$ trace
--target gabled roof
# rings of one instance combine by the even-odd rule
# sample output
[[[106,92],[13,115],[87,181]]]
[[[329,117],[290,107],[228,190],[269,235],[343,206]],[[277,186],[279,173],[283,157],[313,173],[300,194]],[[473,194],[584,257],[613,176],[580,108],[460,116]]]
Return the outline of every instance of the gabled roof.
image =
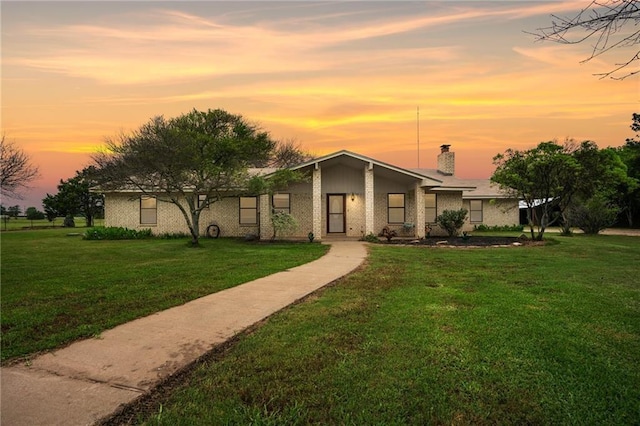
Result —
[[[342,150],[327,155],[315,158],[292,167],[289,167],[293,170],[297,170],[311,166],[316,167],[321,163],[328,162],[342,158],[346,158],[351,159],[365,163],[368,163],[370,168],[377,166],[421,181],[423,186],[433,187],[441,185],[442,181],[436,178],[417,173],[413,171],[392,165],[363,155],[357,154],[347,150]]]

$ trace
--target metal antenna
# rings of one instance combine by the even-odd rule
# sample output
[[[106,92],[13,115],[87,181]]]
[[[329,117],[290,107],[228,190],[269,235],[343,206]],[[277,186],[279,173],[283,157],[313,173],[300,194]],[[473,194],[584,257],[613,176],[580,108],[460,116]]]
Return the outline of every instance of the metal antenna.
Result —
[[[420,168],[420,134],[419,115],[419,105],[417,108],[417,167]]]

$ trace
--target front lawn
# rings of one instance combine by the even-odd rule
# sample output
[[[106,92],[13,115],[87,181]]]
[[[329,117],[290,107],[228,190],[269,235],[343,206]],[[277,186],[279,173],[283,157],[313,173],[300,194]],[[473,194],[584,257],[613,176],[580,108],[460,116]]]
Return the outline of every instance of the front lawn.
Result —
[[[2,332],[1,353],[3,361],[35,352],[54,348],[80,338],[97,335],[104,330],[139,317],[168,308],[211,293],[314,260],[326,252],[327,247],[319,244],[291,243],[258,244],[229,239],[203,240],[202,248],[195,249],[187,247],[187,240],[162,240],[158,239],[115,241],[83,241],[80,236],[67,236],[69,229],[4,232],[1,237],[1,322]]]
[[[464,249],[373,246],[366,266],[314,297],[271,317],[265,325],[239,339],[231,348],[204,361],[167,398],[157,397],[150,412],[139,413],[137,421],[163,425],[232,424],[637,424],[640,414],[640,238],[618,236],[576,236],[572,238],[556,237],[557,244],[535,247]]]
[[[0,230],[5,231],[30,230],[52,228],[62,228],[64,221],[64,217],[59,217],[51,222],[46,219],[32,220],[26,219],[25,217],[15,218],[9,218],[3,217],[0,221]],[[77,217],[73,219],[77,228],[86,228],[86,220],[82,217]],[[94,219],[94,226],[102,226],[104,222],[104,219]],[[69,232],[82,232],[86,229],[79,229],[76,231],[72,228],[66,228]]]

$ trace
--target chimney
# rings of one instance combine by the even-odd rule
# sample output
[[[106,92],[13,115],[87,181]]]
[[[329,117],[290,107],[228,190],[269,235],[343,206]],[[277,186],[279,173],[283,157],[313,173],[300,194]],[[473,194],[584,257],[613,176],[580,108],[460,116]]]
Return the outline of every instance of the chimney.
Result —
[[[454,175],[455,169],[455,153],[449,151],[450,145],[445,144],[440,146],[441,152],[437,158],[437,167],[439,172],[445,175]]]

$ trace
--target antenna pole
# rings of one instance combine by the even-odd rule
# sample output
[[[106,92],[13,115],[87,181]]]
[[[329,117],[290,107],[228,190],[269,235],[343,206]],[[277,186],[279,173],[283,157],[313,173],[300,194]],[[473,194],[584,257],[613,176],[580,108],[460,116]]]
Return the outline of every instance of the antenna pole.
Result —
[[[420,168],[420,137],[419,114],[419,105],[417,108],[417,167]]]

